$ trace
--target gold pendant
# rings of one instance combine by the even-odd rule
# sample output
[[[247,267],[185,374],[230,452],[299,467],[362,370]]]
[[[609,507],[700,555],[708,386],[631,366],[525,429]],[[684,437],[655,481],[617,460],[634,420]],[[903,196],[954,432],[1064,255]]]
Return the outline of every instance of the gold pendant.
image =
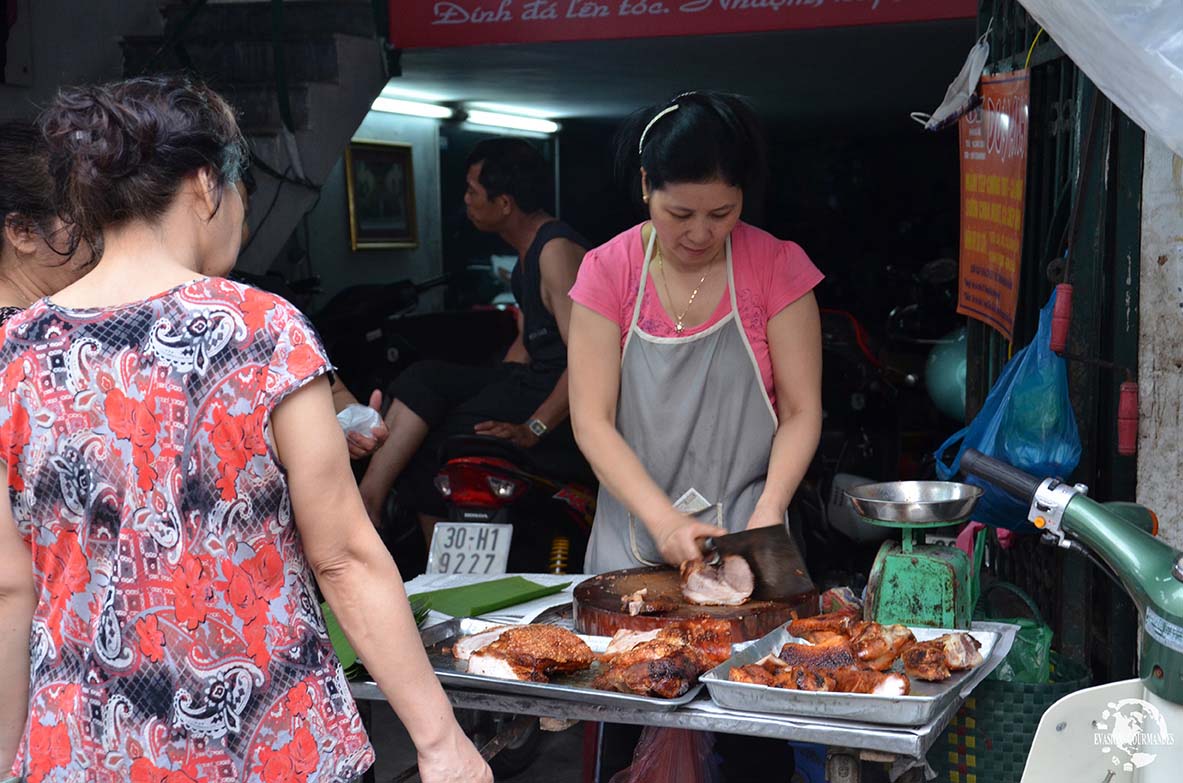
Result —
[[[681,334],[683,330],[684,326],[680,322],[675,324],[675,330],[677,334]]]

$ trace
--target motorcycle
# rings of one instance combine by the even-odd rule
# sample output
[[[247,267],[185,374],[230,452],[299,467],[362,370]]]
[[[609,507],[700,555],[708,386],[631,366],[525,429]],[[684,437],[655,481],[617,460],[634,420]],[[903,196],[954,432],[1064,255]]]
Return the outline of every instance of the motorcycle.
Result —
[[[434,484],[449,509],[449,521],[512,525],[512,539],[506,570],[512,573],[544,571],[557,574],[581,571],[595,511],[595,477],[570,437],[569,427],[562,427],[532,449],[523,449],[503,439],[477,435],[455,436],[444,442],[440,469]],[[447,564],[462,569],[463,564]]]
[[[1147,508],[1131,503],[1100,503],[1088,497],[1085,485],[1070,485],[1055,478],[1038,478],[969,448],[961,458],[961,472],[987,482],[1030,506],[1028,518],[1049,543],[1098,559],[1135,602],[1140,616],[1139,677],[1080,690],[1059,700],[1046,711],[1038,726],[1022,777],[1023,783],[1057,780],[1094,781],[1098,783],[1164,783],[1178,780],[1183,761],[1183,745],[1172,732],[1183,730],[1183,553],[1155,537],[1157,518]]]

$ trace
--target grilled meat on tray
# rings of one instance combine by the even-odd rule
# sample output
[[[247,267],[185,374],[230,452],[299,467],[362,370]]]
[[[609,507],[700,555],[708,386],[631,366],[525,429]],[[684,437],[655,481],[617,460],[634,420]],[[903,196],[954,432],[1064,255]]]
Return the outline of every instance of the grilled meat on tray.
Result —
[[[504,679],[539,682],[548,682],[551,674],[573,672],[589,668],[595,657],[585,642],[572,632],[552,625],[538,624],[505,628],[497,638],[486,645],[470,653],[468,660],[468,673]],[[456,650],[462,646],[458,642],[453,654],[458,656]]]
[[[901,655],[905,670],[909,676],[926,681],[942,681],[949,678],[952,672],[974,668],[982,663],[983,659],[979,651],[980,643],[969,633],[950,633],[929,641],[914,643],[904,649]]]
[[[679,622],[653,632],[617,631],[601,661],[607,666],[592,684],[595,688],[670,698],[681,696],[696,682],[699,675],[730,657],[730,625],[727,621],[703,618]]]

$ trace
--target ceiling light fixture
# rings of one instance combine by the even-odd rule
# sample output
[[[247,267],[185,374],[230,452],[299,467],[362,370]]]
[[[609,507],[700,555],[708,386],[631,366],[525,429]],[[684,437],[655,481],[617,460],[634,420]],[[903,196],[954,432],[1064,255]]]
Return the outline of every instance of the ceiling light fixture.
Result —
[[[536,132],[550,134],[559,131],[559,125],[551,120],[477,110],[467,111],[467,121],[473,124]]]
[[[374,100],[371,109],[375,111],[438,119],[447,119],[452,117],[454,113],[451,108],[430,103],[380,96]]]

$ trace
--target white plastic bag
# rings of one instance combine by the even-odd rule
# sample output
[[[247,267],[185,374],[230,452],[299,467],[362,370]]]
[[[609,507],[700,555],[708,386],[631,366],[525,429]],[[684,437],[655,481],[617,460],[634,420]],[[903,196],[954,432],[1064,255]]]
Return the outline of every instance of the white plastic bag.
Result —
[[[1027,11],[1110,100],[1147,132],[1159,138],[1178,155],[1183,156],[1183,4],[1178,0],[1019,0]]]
[[[372,408],[358,404],[351,404],[337,414],[338,422],[346,434],[352,433],[369,437],[374,429],[381,425],[382,419],[379,413]]]

